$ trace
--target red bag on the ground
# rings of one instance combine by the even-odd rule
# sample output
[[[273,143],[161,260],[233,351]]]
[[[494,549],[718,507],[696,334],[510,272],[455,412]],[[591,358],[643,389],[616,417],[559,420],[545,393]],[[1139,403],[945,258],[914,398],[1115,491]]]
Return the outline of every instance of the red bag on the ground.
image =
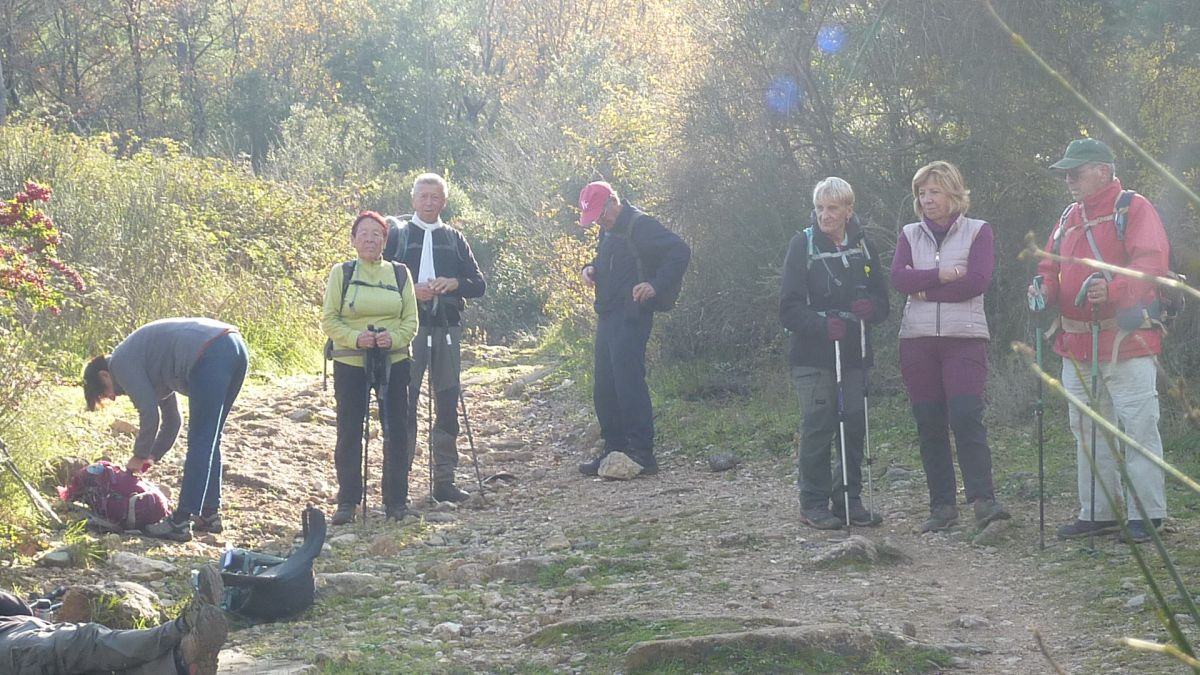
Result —
[[[126,529],[136,529],[162,520],[170,510],[168,500],[157,486],[109,462],[101,460],[79,470],[72,479],[70,485],[58,488],[59,496],[65,501],[78,501],[84,504],[100,517]]]

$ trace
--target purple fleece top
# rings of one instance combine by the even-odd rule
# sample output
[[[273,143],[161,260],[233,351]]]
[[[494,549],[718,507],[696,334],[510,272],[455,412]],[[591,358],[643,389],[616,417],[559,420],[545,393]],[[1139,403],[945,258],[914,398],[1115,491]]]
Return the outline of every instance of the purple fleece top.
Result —
[[[924,291],[926,300],[933,302],[962,302],[984,293],[990,284],[995,264],[993,231],[985,221],[972,244],[969,253],[966,272],[963,277],[945,284],[940,283],[937,269],[910,269],[913,264],[911,245],[903,234],[898,238],[890,274],[891,285],[898,291],[906,295]],[[928,219],[923,220],[940,244],[951,224],[958,220],[956,215],[943,227]]]

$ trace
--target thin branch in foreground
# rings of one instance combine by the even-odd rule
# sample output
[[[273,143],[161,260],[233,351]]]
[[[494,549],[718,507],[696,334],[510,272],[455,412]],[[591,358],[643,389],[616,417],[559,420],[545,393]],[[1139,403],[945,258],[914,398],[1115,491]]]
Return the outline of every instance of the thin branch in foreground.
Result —
[[[1094,269],[1141,280],[1150,283],[1182,291],[1200,301],[1200,291],[1177,279],[1159,276],[1115,265],[1095,259],[1064,256],[1047,251],[1036,246],[1033,233],[1026,233],[1026,247],[1021,253],[1019,257],[1023,259],[1030,255],[1040,258],[1048,259],[1060,263],[1079,264]]]
[[[1043,656],[1053,669],[1059,675],[1067,675],[1066,671],[1058,664],[1050,653],[1040,632],[1034,629],[1033,634],[1039,650]]]
[[[1192,656],[1186,654],[1173,645],[1157,643],[1134,638],[1125,637],[1118,641],[1135,650],[1164,654],[1171,657],[1190,667],[1195,671],[1200,672],[1200,660]]]

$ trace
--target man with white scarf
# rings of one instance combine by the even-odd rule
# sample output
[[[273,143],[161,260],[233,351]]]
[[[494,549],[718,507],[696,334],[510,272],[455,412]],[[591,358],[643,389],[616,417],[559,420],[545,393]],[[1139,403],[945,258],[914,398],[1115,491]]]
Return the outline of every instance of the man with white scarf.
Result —
[[[433,498],[439,501],[466,501],[470,495],[455,486],[455,470],[458,464],[457,439],[459,433],[458,408],[460,385],[460,342],[462,331],[459,317],[467,299],[484,295],[486,284],[468,243],[459,231],[442,222],[441,214],[447,202],[448,190],[445,180],[439,174],[425,173],[415,179],[412,190],[413,216],[399,219],[393,218],[385,253],[387,259],[403,262],[414,272],[414,288],[419,310],[419,330],[412,344],[412,374],[409,387],[407,457],[410,467],[415,456],[417,427],[416,420],[420,392],[426,369],[430,368],[436,410],[434,428],[428,441],[432,466]]]

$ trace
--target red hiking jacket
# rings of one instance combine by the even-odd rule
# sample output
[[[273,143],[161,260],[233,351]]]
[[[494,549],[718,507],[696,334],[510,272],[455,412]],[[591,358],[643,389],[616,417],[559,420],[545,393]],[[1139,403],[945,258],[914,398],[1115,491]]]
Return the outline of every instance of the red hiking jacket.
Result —
[[[1169,246],[1163,225],[1153,205],[1141,195],[1134,195],[1129,209],[1124,241],[1118,239],[1114,220],[1110,219],[1095,225],[1092,229],[1096,244],[1105,262],[1163,277],[1168,272]],[[1047,304],[1056,304],[1063,317],[1087,322],[1092,320],[1091,303],[1086,301],[1080,308],[1073,303],[1084,282],[1095,270],[1079,263],[1060,263],[1043,258],[1038,265],[1038,273],[1043,275]],[[1082,226],[1085,215],[1092,220],[1113,214],[1116,201],[1123,187],[1115,177],[1111,184],[1075,205],[1066,222],[1059,252],[1064,257],[1096,259]],[[1098,316],[1102,320],[1114,318],[1118,310],[1150,304],[1156,297],[1154,284],[1122,275],[1115,275],[1108,287],[1108,301],[1101,305]],[[1156,329],[1141,329],[1125,338],[1119,347],[1118,360],[1161,353],[1161,332]],[[1056,336],[1053,350],[1062,357],[1091,362],[1091,333],[1070,333],[1063,331]],[[1101,331],[1099,339],[1099,358],[1105,361],[1111,359],[1112,346],[1117,332],[1116,328]],[[1045,248],[1053,252],[1055,224]]]

